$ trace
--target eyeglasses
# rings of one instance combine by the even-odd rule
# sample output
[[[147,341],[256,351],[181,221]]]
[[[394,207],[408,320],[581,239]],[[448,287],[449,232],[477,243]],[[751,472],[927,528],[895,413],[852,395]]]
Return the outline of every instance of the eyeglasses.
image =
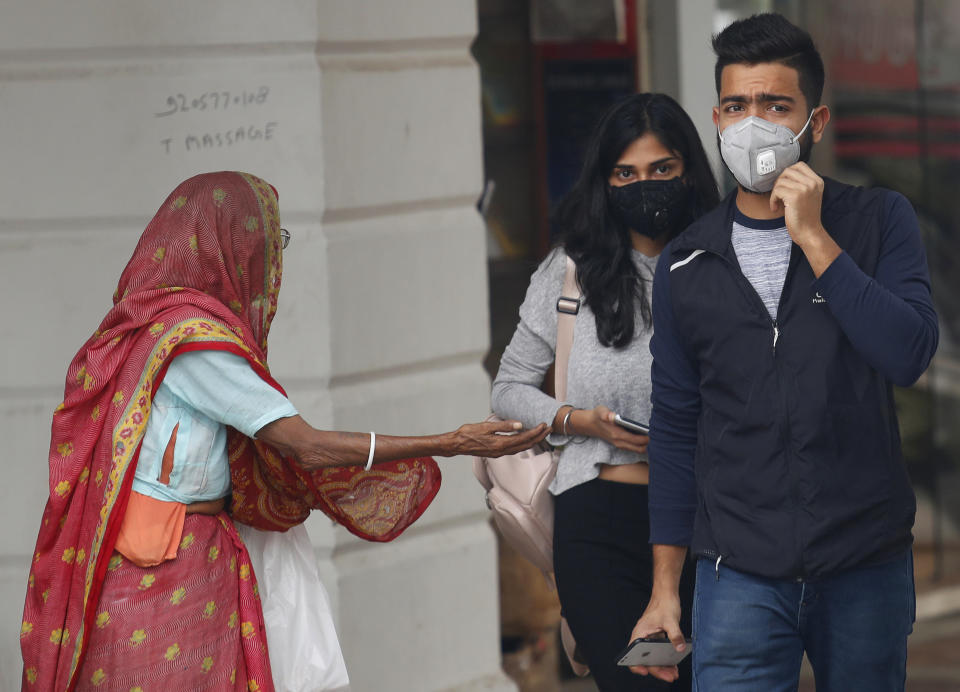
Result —
[[[281,245],[281,249],[285,249],[289,245],[291,238],[290,232],[286,229],[280,228]]]

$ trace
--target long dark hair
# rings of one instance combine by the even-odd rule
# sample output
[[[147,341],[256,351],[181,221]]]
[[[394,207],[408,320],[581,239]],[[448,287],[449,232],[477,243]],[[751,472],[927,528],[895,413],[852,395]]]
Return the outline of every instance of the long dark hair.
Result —
[[[668,149],[681,157],[684,165],[683,179],[692,192],[690,222],[715,206],[719,200],[718,189],[697,131],[689,117],[676,101],[664,94],[643,93],[631,96],[613,106],[601,119],[590,137],[578,181],[559,204],[554,218],[559,231],[559,242],[577,265],[577,278],[582,288],[585,302],[595,314],[598,338],[603,346],[623,347],[633,339],[635,327],[635,300],[640,300],[643,327],[650,328],[652,321],[646,286],[632,259],[630,230],[612,216],[608,206],[609,178],[621,154],[636,140],[646,134],[653,134]],[[686,227],[682,224],[670,231],[671,239]]]

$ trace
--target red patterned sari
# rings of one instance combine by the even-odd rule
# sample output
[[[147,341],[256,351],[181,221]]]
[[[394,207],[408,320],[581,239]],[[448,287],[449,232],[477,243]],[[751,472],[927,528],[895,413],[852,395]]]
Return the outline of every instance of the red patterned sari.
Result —
[[[154,568],[138,568],[114,552],[154,394],[173,356],[189,350],[222,349],[245,357],[260,376],[277,388],[266,367],[267,336],[276,308],[281,276],[279,218],[275,191],[264,181],[244,173],[201,174],[184,182],[168,197],[146,229],[120,279],[113,306],[98,329],[76,355],[68,369],[64,400],[54,414],[49,460],[50,488],[29,577],[21,634],[24,690],[151,689],[150,682],[162,683],[166,689],[273,690],[255,576],[231,520],[268,530],[284,530],[303,521],[312,509],[320,509],[354,533],[369,540],[390,541],[420,516],[440,488],[439,468],[432,459],[413,459],[378,465],[370,473],[351,466],[307,474],[281,458],[272,448],[230,429],[228,437],[233,493],[230,516],[188,516],[177,558]]]

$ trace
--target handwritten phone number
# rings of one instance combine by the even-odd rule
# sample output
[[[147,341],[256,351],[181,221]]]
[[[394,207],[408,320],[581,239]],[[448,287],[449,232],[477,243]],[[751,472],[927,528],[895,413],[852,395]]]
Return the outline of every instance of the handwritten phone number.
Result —
[[[181,93],[169,96],[166,100],[167,110],[155,113],[155,117],[164,117],[184,112],[192,111],[218,110],[222,111],[231,108],[240,108],[252,105],[263,105],[267,100],[270,90],[268,86],[262,86],[252,91],[231,92],[227,90],[205,92],[194,97],[190,98]]]

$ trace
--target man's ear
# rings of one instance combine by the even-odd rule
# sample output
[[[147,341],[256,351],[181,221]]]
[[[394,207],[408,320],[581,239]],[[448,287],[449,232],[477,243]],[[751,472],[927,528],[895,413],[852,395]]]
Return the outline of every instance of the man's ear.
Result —
[[[814,109],[813,115],[810,123],[811,135],[814,143],[818,143],[822,139],[823,133],[832,116],[827,105],[821,105]]]
[[[715,105],[712,109],[712,117],[715,127],[719,128],[719,107]]]

